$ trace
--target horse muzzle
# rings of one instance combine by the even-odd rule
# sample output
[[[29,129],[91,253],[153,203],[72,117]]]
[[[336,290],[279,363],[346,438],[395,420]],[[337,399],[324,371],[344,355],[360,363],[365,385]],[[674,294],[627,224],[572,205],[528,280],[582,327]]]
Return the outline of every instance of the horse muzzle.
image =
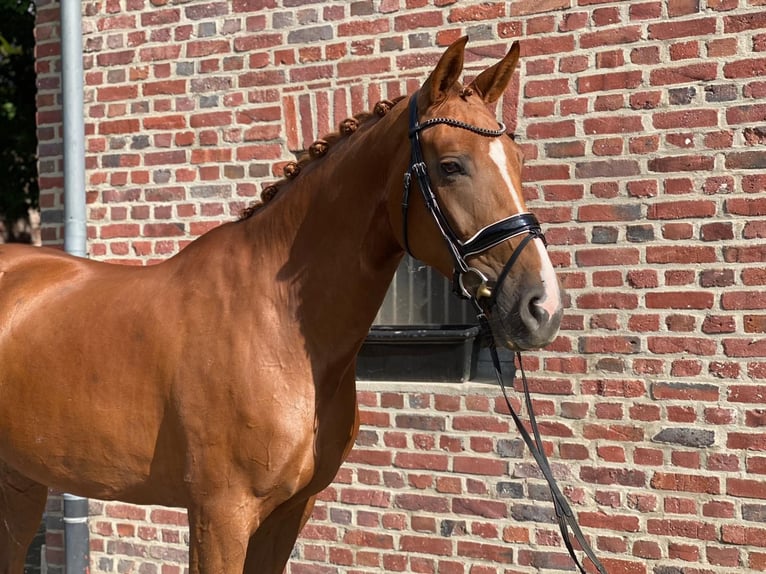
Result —
[[[486,315],[497,345],[506,347],[512,350],[527,350],[545,347],[555,339],[559,330],[563,313],[563,307],[559,301],[549,299],[552,295],[547,293],[544,284],[524,287],[508,287],[501,293],[492,292],[494,303],[491,309]]]

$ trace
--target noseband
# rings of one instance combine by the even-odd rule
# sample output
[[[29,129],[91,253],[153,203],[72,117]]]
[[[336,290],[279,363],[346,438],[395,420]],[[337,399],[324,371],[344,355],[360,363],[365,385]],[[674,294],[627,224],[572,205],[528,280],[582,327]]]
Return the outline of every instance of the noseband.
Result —
[[[412,256],[408,236],[408,220],[409,196],[413,177],[416,178],[426,206],[448,247],[454,263],[453,290],[460,297],[470,299],[476,310],[481,329],[488,335],[490,352],[495,372],[514,423],[538,465],[549,486],[562,538],[569,553],[581,574],[586,572],[578,558],[568,532],[569,528],[582,549],[601,574],[607,573],[587,542],[567,501],[557,484],[546,456],[534,413],[520,353],[516,353],[520,368],[526,406],[534,441],[511,404],[508,397],[490,323],[479,299],[488,298],[487,310],[491,310],[494,306],[500,287],[527,244],[535,238],[545,239],[538,221],[532,213],[520,213],[498,221],[483,228],[464,242],[458,238],[440,207],[433,191],[421,148],[420,133],[427,128],[441,124],[470,131],[484,137],[499,137],[505,134],[505,126],[500,122],[497,130],[483,128],[450,118],[437,117],[419,123],[416,92],[409,101],[409,136],[411,144],[411,158],[409,167],[405,174],[402,205],[403,227],[403,240],[406,251]],[[494,291],[487,286],[488,280],[479,270],[467,264],[466,258],[486,251],[509,239],[526,234],[505,264],[494,285]],[[515,379],[516,367],[512,362],[511,380]]]
[[[406,251],[412,255],[409,243],[408,224],[409,196],[413,177],[416,179],[427,209],[434,220],[450,252],[454,266],[454,272],[452,286],[454,293],[463,298],[479,299],[490,296],[491,292],[487,285],[488,280],[480,271],[467,263],[466,258],[482,253],[509,239],[524,234],[528,234],[518,247],[498,278],[496,288],[500,285],[527,242],[536,237],[544,238],[539,222],[531,213],[516,214],[491,224],[481,229],[466,241],[459,239],[439,205],[431,184],[421,146],[420,133],[430,127],[441,124],[470,131],[484,137],[499,137],[506,134],[505,124],[499,122],[498,129],[494,130],[478,127],[452,118],[436,117],[420,123],[418,115],[417,92],[410,98],[409,111],[409,136],[411,144],[411,158],[409,167],[405,175],[402,205],[403,227],[403,240]],[[494,295],[489,300],[494,303]]]

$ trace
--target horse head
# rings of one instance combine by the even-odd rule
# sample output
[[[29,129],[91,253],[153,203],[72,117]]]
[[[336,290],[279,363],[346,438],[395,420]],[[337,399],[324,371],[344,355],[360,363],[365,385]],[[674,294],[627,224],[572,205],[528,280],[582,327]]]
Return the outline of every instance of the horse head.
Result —
[[[497,344],[516,350],[542,347],[552,341],[558,331],[562,314],[562,296],[539,224],[526,207],[521,185],[522,151],[488,109],[505,92],[519,57],[518,45],[514,44],[504,58],[481,73],[467,86],[460,84],[466,41],[464,37],[448,48],[422,87],[409,101],[410,164],[405,176],[404,192],[389,202],[390,217],[402,248],[452,278],[455,292],[473,301],[489,321]]]

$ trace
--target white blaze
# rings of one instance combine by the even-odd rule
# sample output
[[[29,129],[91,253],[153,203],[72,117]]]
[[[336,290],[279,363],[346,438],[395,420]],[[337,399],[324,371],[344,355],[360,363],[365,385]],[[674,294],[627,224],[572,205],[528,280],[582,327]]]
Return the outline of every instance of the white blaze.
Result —
[[[561,297],[558,280],[542,239],[536,238],[531,243],[538,252],[540,264],[540,278],[545,290],[545,296],[537,303],[552,316],[558,310]],[[518,214],[526,210],[521,201],[521,195],[514,185],[510,175],[510,162],[503,144],[500,138],[490,141],[489,156],[498,168],[501,177],[514,204],[515,210]]]
[[[545,296],[537,303],[552,316],[557,311],[560,305],[561,295],[558,280],[543,241],[539,238],[535,238],[531,243],[538,250],[541,266],[540,270],[541,280],[544,286],[545,292]]]
[[[515,211],[520,212],[524,211],[523,207],[520,203],[520,195],[519,190],[516,190],[510,175],[510,163],[505,149],[503,143],[500,139],[495,139],[490,142],[489,151],[489,156],[498,168],[502,180],[505,184],[510,197],[513,199]]]

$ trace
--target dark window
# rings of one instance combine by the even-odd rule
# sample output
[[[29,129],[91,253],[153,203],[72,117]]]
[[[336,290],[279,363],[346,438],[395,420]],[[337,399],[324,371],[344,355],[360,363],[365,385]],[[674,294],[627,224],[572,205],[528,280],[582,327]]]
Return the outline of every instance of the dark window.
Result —
[[[375,322],[378,325],[463,325],[476,323],[475,313],[469,302],[459,298],[452,292],[451,283],[437,271],[409,256],[405,256],[396,273]]]

